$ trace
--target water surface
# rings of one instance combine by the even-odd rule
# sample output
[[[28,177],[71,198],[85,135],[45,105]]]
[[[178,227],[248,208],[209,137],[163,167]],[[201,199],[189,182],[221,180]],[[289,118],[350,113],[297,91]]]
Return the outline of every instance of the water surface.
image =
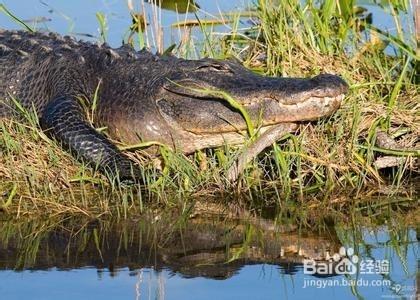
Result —
[[[70,223],[36,222],[28,223],[4,222],[0,224],[0,293],[3,299],[234,299],[364,299],[399,298],[413,299],[420,280],[417,275],[419,251],[416,229],[403,227],[395,228],[384,226],[373,228],[360,227],[356,230],[345,227],[327,228],[321,232],[291,231],[280,226],[268,227],[257,222],[226,220],[196,219],[180,224],[166,220],[152,224],[148,219],[139,222],[119,224],[105,223],[84,224],[80,222]],[[341,246],[355,251],[340,258],[340,262],[357,256],[355,273],[323,273],[321,269],[315,274],[309,274],[303,265],[309,258],[321,263],[333,261],[332,256],[340,251]],[[369,269],[370,263],[387,267],[381,270]]]
[[[127,1],[105,0],[76,0],[72,1],[34,0],[17,1],[13,0],[3,0],[2,3],[17,16],[39,30],[48,30],[58,32],[62,34],[71,34],[83,39],[98,40],[100,36],[99,25],[96,15],[99,11],[105,16],[107,25],[107,42],[117,48],[126,36],[127,31],[132,23],[129,7]],[[185,32],[176,27],[170,26],[180,21],[189,20],[196,21],[196,16],[201,20],[220,20],[228,18],[225,14],[233,15],[254,9],[254,2],[250,0],[200,0],[196,2],[199,7],[195,12],[183,13],[182,9],[188,7],[183,0],[178,0],[180,9],[176,13],[174,5],[168,5],[171,1],[167,0],[163,1],[167,8],[159,11],[155,18],[156,8],[146,1],[133,0],[134,8],[133,12],[139,13],[144,7],[149,26],[148,38],[152,49],[156,47],[156,33],[152,28],[156,17],[163,31],[163,44],[167,47],[173,43],[179,43],[185,36]],[[385,7],[381,8],[371,1],[359,1],[361,5],[373,13],[373,24],[394,34],[396,33],[395,23]],[[208,29],[209,34],[220,36],[232,30],[236,25],[227,23]],[[0,28],[17,29],[22,27],[0,13]],[[244,31],[253,25],[249,18],[242,18],[239,27]],[[198,42],[204,38],[199,28],[193,28],[192,39]],[[412,15],[408,15],[411,21]]]
[[[42,1],[36,0],[17,1],[13,0],[3,0],[5,6],[29,25],[41,30],[49,30],[65,34],[72,34],[81,38],[91,40],[99,39],[99,25],[96,15],[97,11],[103,13],[107,21],[107,42],[116,47],[120,45],[128,29],[132,23],[131,12],[126,1],[98,0],[90,0],[60,1],[46,0]],[[212,19],[220,19],[222,12],[237,12],[245,10],[253,2],[242,0],[232,0],[228,1],[220,0],[210,1],[199,1],[200,9],[195,12],[187,13],[178,12],[168,9],[156,10],[155,6],[147,2],[133,1],[134,7],[133,12],[139,13],[144,7],[149,26],[148,38],[152,48],[156,44],[155,19],[155,12],[158,11],[157,17],[164,34],[164,42],[166,46],[179,41],[183,34],[179,29],[170,25],[185,20],[196,20],[196,14],[201,20]],[[18,29],[22,27],[0,13],[0,27]],[[218,26],[218,32],[227,32],[232,28],[228,26]],[[195,34],[201,39],[198,28],[195,28]],[[85,34],[93,36],[89,39]],[[181,4],[185,2],[180,0]]]

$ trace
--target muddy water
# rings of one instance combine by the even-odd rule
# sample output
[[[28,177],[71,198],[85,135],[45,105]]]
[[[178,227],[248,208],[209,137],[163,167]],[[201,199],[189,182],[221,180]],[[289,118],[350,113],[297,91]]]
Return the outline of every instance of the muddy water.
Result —
[[[145,218],[140,221],[127,223],[105,223],[81,221],[13,222],[1,222],[0,227],[0,299],[274,299],[293,299],[322,298],[349,299],[360,298],[371,299],[413,297],[419,284],[416,275],[418,264],[418,235],[414,228],[390,228],[385,226],[351,229],[344,227],[328,228],[315,232],[306,231],[294,232],[290,227],[278,225],[267,226],[267,222],[197,218],[189,220]]]

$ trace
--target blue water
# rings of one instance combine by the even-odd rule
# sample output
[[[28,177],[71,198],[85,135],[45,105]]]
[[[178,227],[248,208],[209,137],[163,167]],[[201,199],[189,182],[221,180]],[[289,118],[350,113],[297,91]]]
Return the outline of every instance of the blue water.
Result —
[[[49,30],[65,34],[72,34],[84,39],[94,40],[99,38],[99,27],[96,13],[100,12],[105,15],[107,22],[107,42],[116,47],[120,45],[131,23],[130,12],[126,1],[106,0],[75,0],[71,1],[43,0],[27,0],[23,1],[9,0],[1,1],[12,12],[21,19],[27,21],[27,24],[41,30]],[[197,16],[202,20],[213,19],[222,19],[221,14],[226,12],[231,13],[237,13],[253,6],[253,0],[198,0],[200,8],[197,12]],[[163,33],[163,43],[166,48],[173,43],[179,43],[185,33],[170,25],[185,20],[197,20],[194,13],[178,14],[169,10],[162,10],[159,16],[159,23],[162,27]],[[368,3],[362,4],[373,13],[373,23],[377,26],[394,34],[396,33],[395,23],[391,16],[382,8]],[[22,27],[4,15],[0,13],[0,28],[17,29]],[[144,2],[149,25],[153,25],[153,5]],[[222,34],[230,31],[232,24],[216,26],[213,34]],[[149,26],[149,32],[150,48],[156,48],[156,43],[153,39],[155,34]],[[199,28],[193,28],[193,39],[197,41],[203,38]],[[133,0],[136,12],[140,11],[142,7],[140,0]],[[251,25],[245,18],[238,27],[245,29]],[[93,35],[92,39],[82,34]],[[408,32],[408,28],[404,28],[404,32]],[[407,18],[412,17],[408,14]]]
[[[225,279],[216,279],[200,277],[188,278],[180,272],[164,268],[158,271],[148,268],[130,270],[124,267],[112,271],[90,267],[60,270],[55,267],[45,270],[32,269],[20,271],[0,270],[0,299],[210,299],[316,299],[413,299],[418,286],[419,246],[415,230],[409,230],[403,244],[391,246],[389,234],[384,226],[374,232],[366,229],[362,230],[362,239],[359,243],[359,260],[386,260],[390,262],[389,274],[383,275],[378,274],[340,275],[325,277],[316,277],[304,274],[302,265],[297,265],[292,268],[268,264],[246,265],[231,274]],[[349,285],[349,279],[358,279],[353,290]]]
[[[131,18],[129,9],[126,1],[104,0],[78,0],[74,1],[32,0],[19,1],[13,0],[3,0],[6,7],[22,20],[29,21],[27,24],[41,30],[49,30],[65,34],[88,34],[99,38],[99,28],[96,13],[101,12],[106,16],[108,31],[107,41],[113,46],[119,46],[127,30],[131,24]],[[210,1],[199,1],[200,9],[197,13],[200,19],[220,19],[221,12],[238,12],[248,5],[251,5],[251,1],[239,0],[234,0],[226,1],[222,0]],[[192,20],[196,20],[194,13],[184,14],[178,14],[169,10],[161,10],[159,24],[161,24],[164,34],[164,45],[169,45],[180,40],[180,34],[178,28],[172,28],[171,25],[177,22],[185,19]],[[0,28],[22,28],[9,18],[0,13]],[[149,24],[153,24],[153,6],[148,3],[144,3]],[[139,0],[134,0],[135,8],[136,12],[140,11],[142,7]],[[222,26],[218,26],[218,31],[223,32],[229,31],[230,27]],[[151,30],[149,28],[149,39],[153,48],[153,38]],[[39,21],[39,17],[43,17],[48,21]],[[78,36],[84,39],[89,39],[84,36]],[[198,27],[194,31],[198,33]]]

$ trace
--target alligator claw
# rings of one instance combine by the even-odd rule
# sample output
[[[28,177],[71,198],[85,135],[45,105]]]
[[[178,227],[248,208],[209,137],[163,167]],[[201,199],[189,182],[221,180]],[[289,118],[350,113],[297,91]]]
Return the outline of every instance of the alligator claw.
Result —
[[[103,168],[104,172],[110,180],[110,181],[126,185],[140,184],[144,182],[144,175],[143,171],[140,167],[136,165],[127,158],[124,157],[122,162],[121,160],[113,163],[112,165],[110,164]]]

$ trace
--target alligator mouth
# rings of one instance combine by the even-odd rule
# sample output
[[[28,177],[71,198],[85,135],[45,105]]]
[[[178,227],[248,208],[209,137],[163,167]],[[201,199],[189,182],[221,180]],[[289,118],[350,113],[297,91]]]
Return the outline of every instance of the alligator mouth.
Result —
[[[311,97],[307,98],[303,101],[289,104],[281,103],[274,99],[266,99],[258,101],[244,104],[245,109],[252,114],[256,112],[261,112],[261,119],[260,123],[264,126],[287,122],[294,122],[313,121],[319,119],[319,118],[328,116],[335,112],[340,106],[346,94],[340,94],[336,96],[316,97]]]

